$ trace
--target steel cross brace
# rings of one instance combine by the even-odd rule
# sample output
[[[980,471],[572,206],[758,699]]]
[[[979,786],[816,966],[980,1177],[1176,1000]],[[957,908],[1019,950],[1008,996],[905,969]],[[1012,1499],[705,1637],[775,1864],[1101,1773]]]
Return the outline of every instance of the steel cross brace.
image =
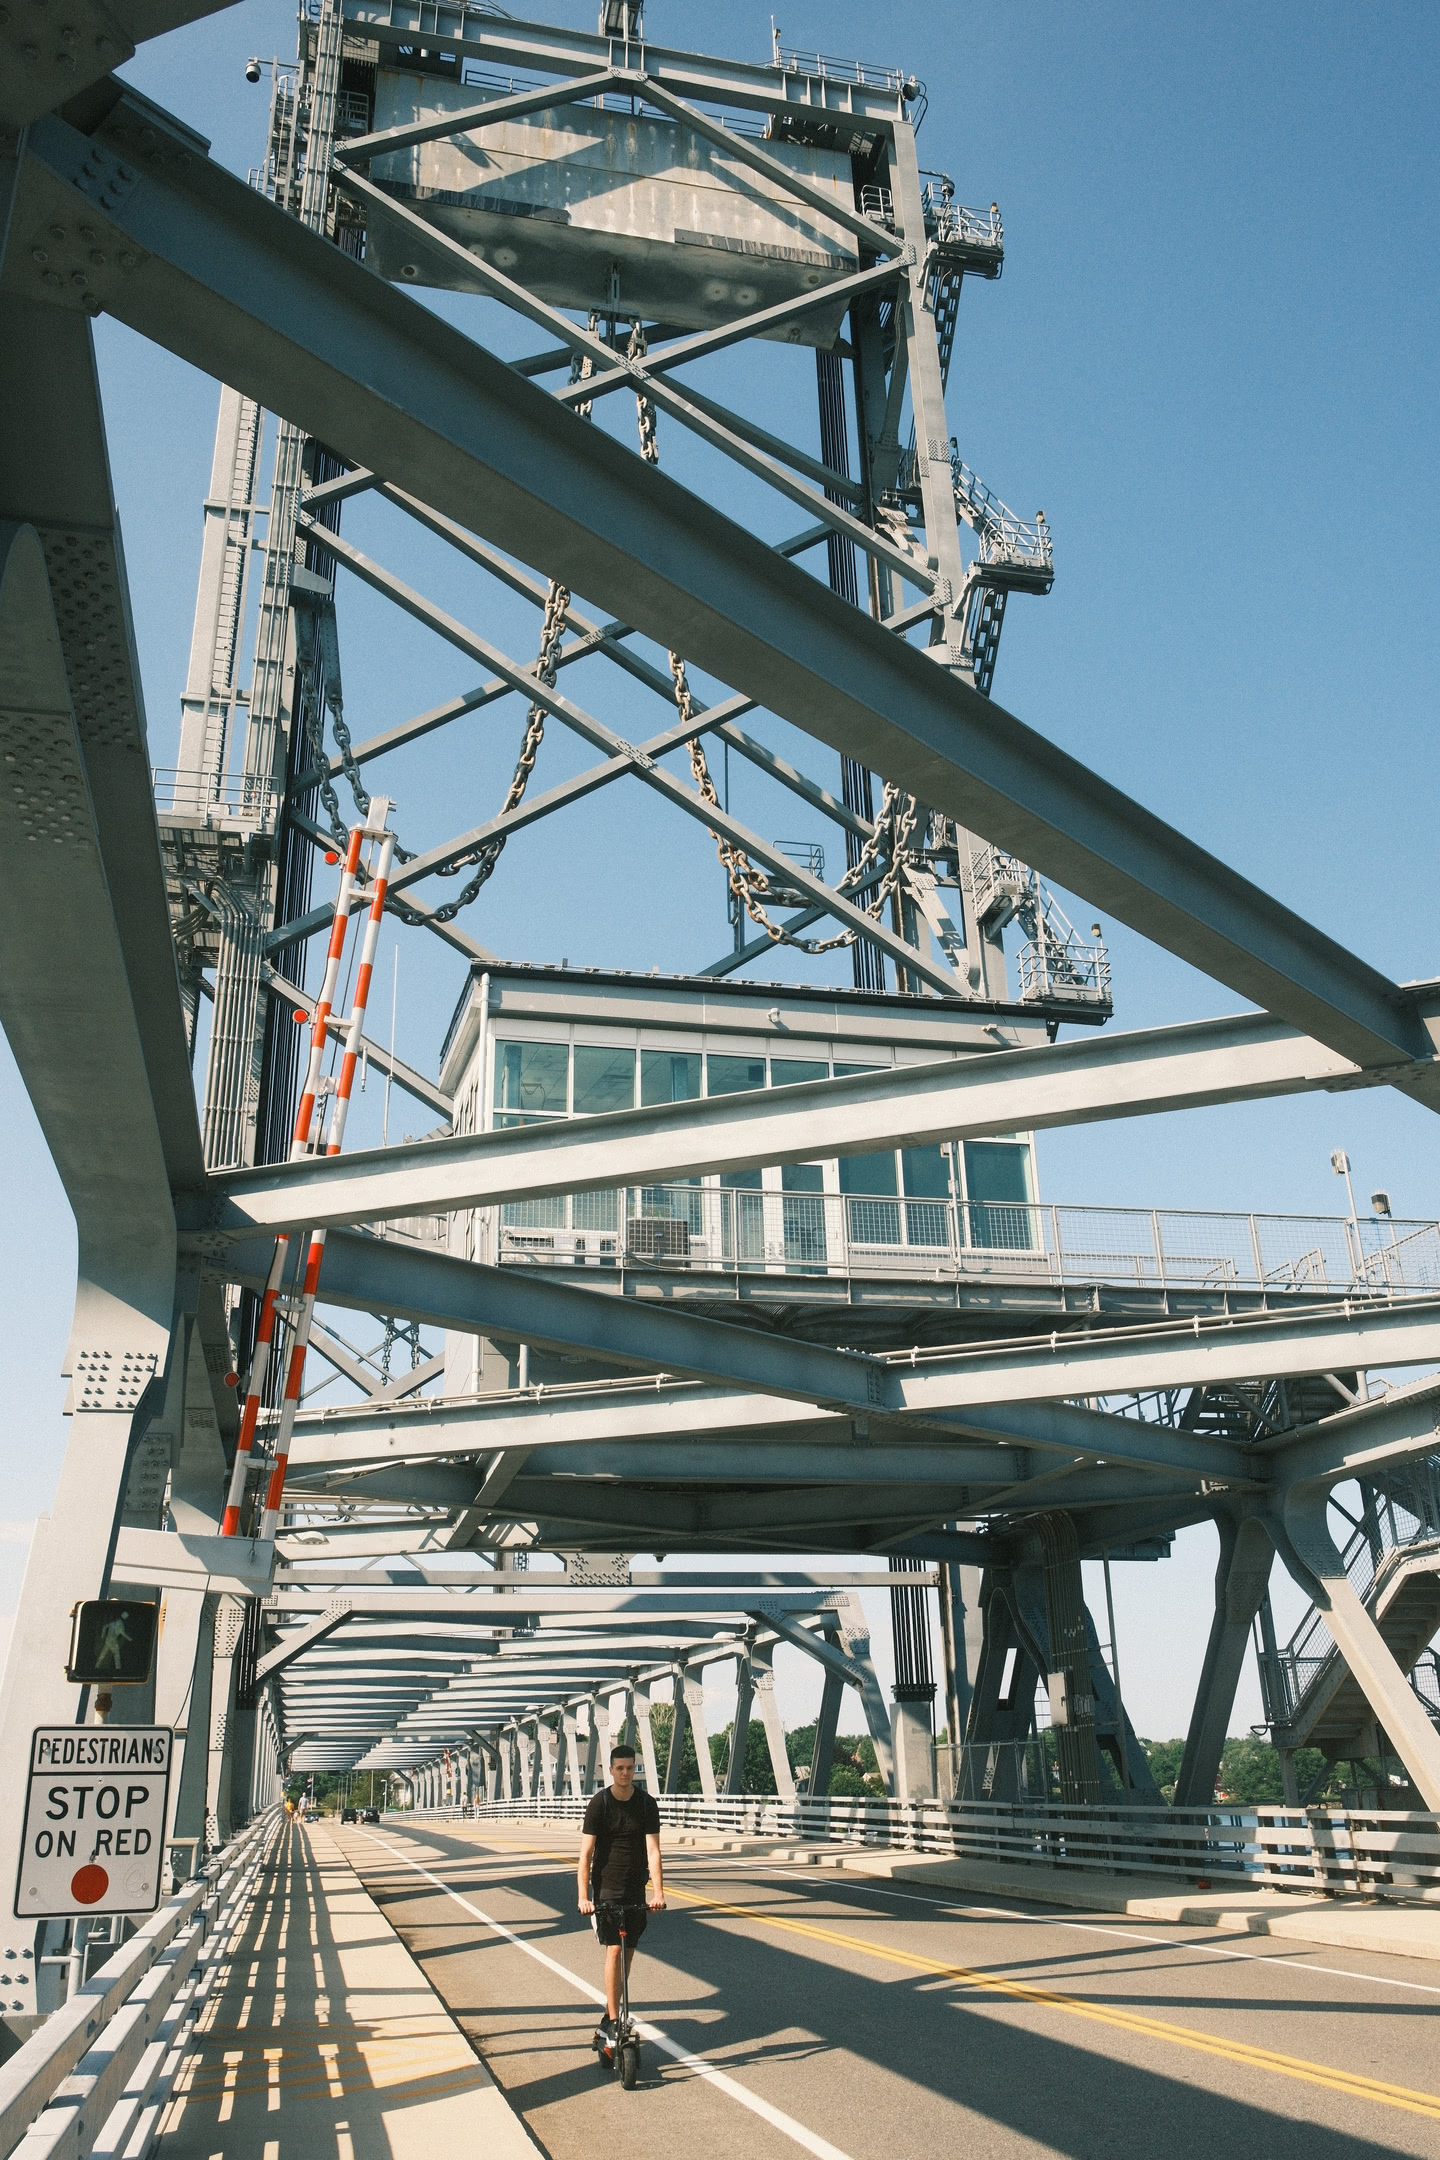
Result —
[[[488,665],[514,688],[593,744],[610,752],[610,762],[571,781],[397,870],[390,887],[395,893],[483,842],[484,837],[530,822],[616,778],[633,773],[683,812],[740,848],[842,923],[886,951],[899,964],[951,997],[957,994],[957,978],[947,966],[934,963],[886,925],[786,857],[780,849],[740,823],[718,804],[705,801],[693,788],[659,764],[656,757],[702,731],[708,718],[718,725],[729,710],[744,708],[748,700],[734,700],[691,723],[676,723],[649,745],[635,746],[525,668],[366,557],[351,544],[303,514],[296,520],[297,532],[449,642]]]

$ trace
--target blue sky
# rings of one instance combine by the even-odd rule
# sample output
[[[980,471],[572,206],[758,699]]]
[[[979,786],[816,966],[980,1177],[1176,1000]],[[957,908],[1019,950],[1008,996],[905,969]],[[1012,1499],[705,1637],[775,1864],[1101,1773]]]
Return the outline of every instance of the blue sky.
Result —
[[[784,40],[912,67],[929,85],[921,157],[953,173],[962,202],[1002,204],[1008,259],[999,285],[967,284],[949,400],[950,424],[968,461],[1022,514],[1043,505],[1056,539],[1054,593],[1011,606],[994,689],[997,699],[1398,979],[1440,975],[1433,892],[1436,535],[1436,14],[1430,6],[1070,7],[1029,0],[1026,6],[785,6]],[[1339,1212],[1330,1148],[1350,1149],[1358,1188],[1389,1187],[1398,1213],[1437,1213],[1437,1125],[1413,1104],[1380,1092],[1148,1120],[1041,1138],[1043,1196],[1131,1204]],[[515,842],[472,919],[476,936],[515,958],[687,968],[727,944],[720,877],[707,843],[637,788],[599,797],[564,827]],[[103,320],[98,339],[156,764],[172,764],[215,408],[215,386]],[[27,1234],[6,1249],[6,1296],[23,1367],[11,1392],[10,1507],[17,1531],[49,1500],[63,1439],[58,1371],[73,1276],[73,1229],[9,1063],[2,1077],[12,1196]],[[142,51],[126,75],[212,137],[216,156],[241,171],[260,155],[265,93],[243,82],[245,56],[294,49],[289,8],[251,1]],[[1122,1569],[1117,1590],[1127,1686],[1146,1729],[1183,1729],[1202,1636],[1214,1542],[1198,1531],[1166,1570]],[[342,586],[348,714],[358,736],[470,683],[477,672]],[[412,844],[479,821],[504,791],[520,718],[507,707],[460,755],[442,739],[396,778],[400,827]],[[345,529],[512,650],[530,652],[536,625],[378,511],[359,508]],[[1230,1010],[1240,1001],[1109,922],[1120,1027]],[[651,38],[763,59],[771,40],[768,9],[651,0]],[[455,963],[408,938],[402,949],[401,1048],[431,1068],[459,981]],[[775,349],[770,418],[809,427],[810,357]],[[793,837],[761,783],[736,774],[735,809],[757,826]],[[707,489],[713,468],[661,424],[666,466]],[[595,709],[617,723],[636,718],[630,691],[586,680]],[[831,754],[776,727],[770,733],[828,778]],[[543,754],[554,778],[588,755],[552,734]],[[514,335],[477,309],[456,319],[514,352]],[[747,387],[735,361],[715,365],[716,393],[739,401]],[[552,17],[591,28],[591,6],[553,6]],[[753,500],[723,480],[738,516]]]

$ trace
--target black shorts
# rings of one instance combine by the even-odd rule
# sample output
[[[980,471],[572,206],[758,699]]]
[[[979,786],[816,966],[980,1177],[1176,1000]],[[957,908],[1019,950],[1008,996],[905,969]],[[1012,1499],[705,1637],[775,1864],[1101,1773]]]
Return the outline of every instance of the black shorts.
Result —
[[[647,1908],[643,1902],[621,1906],[613,1903],[598,1904],[591,1920],[599,1942],[604,1947],[617,1946],[620,1941],[619,1927],[623,1916],[627,1947],[633,1949],[645,1931],[648,1920]]]

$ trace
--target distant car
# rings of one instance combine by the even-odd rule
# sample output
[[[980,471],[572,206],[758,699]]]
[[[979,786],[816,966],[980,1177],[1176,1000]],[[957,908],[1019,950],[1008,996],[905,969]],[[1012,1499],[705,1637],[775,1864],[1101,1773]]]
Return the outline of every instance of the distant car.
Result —
[[[361,1811],[361,1823],[379,1825],[381,1820],[380,1811],[373,1807],[367,1807]]]
[[[346,1806],[341,1810],[341,1824],[355,1824],[358,1820],[357,1810],[352,1806]]]

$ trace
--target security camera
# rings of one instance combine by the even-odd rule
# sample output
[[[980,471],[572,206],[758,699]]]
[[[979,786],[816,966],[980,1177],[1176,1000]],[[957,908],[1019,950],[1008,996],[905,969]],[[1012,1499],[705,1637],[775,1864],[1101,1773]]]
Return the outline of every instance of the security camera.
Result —
[[[245,73],[245,79],[252,84],[257,84],[261,79],[261,64],[258,58],[252,57],[246,62]]]

